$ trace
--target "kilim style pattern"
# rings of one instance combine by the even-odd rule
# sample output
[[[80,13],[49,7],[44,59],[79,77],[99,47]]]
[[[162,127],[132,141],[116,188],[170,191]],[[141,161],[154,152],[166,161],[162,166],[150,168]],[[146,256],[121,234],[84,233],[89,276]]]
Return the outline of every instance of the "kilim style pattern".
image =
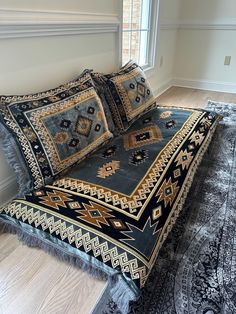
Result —
[[[124,274],[125,282],[129,277],[137,292],[143,287],[161,247],[177,218],[189,190],[194,175],[203,155],[207,148],[220,117],[209,112],[197,110],[171,108],[170,114],[164,109],[160,108],[152,114],[151,120],[148,115],[136,122],[137,127],[133,127],[128,133],[121,137],[115,138],[107,147],[102,149],[88,159],[86,163],[93,164],[94,169],[90,168],[90,173],[86,172],[87,177],[92,176],[89,181],[82,180],[84,165],[73,170],[67,176],[54,181],[53,185],[48,185],[35,191],[24,198],[15,200],[7,206],[0,210],[2,216],[8,216],[34,228],[42,230],[51,237],[55,237],[113,269]],[[169,129],[164,125],[170,120],[175,120],[175,124]],[[84,130],[88,129],[89,124],[85,121]],[[63,130],[69,123],[63,122]],[[144,91],[140,88],[140,94]]]
[[[7,128],[10,133],[14,136],[16,143],[20,147],[27,167],[29,171],[34,188],[39,188],[52,180],[52,178],[82,159],[88,154],[106,142],[112,135],[109,131],[105,115],[101,101],[96,92],[93,86],[93,82],[89,73],[84,73],[81,77],[74,81],[64,85],[56,89],[37,94],[25,96],[2,96],[0,99],[0,120]],[[100,120],[96,119],[99,115]]]
[[[105,164],[100,168],[99,168],[97,176],[101,178],[105,178],[112,175],[113,174],[119,169],[119,165],[121,163],[118,161],[112,161],[110,162]]]
[[[119,72],[105,75],[98,73],[90,73],[99,86],[103,86],[104,94],[111,111],[115,125],[118,131],[123,132],[128,129],[137,118],[146,112],[156,107],[155,97],[154,97],[149,83],[142,69],[134,62],[129,62],[126,66],[122,67]]]
[[[160,129],[156,126],[151,126],[153,127],[148,127],[141,129],[137,131],[133,131],[129,132],[124,135],[124,146],[126,150],[129,150],[134,148],[141,147],[146,144],[146,145],[149,144],[157,142],[162,140],[162,135]]]

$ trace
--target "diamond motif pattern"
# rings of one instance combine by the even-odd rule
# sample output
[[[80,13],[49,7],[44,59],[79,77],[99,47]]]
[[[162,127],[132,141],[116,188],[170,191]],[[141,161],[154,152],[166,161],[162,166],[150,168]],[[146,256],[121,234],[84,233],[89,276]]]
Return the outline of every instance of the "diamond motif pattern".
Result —
[[[77,133],[85,136],[88,137],[90,133],[93,121],[90,119],[81,115],[79,115],[77,119],[77,121],[75,127],[75,132],[77,132]]]
[[[138,94],[142,96],[143,97],[145,97],[145,92],[146,90],[145,85],[141,84],[143,83],[138,82],[137,84],[137,88]]]

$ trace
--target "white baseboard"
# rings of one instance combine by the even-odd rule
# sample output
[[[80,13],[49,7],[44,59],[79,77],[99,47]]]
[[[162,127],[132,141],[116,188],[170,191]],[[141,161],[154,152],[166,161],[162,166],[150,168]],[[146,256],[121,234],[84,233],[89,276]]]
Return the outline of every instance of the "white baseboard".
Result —
[[[183,78],[174,78],[171,82],[172,86],[184,87],[191,88],[206,90],[221,92],[234,93],[236,93],[236,83],[228,82],[211,81],[205,80],[195,80]]]
[[[16,177],[14,176],[10,176],[0,181],[0,206],[8,201],[15,196],[16,196],[18,189],[18,185],[16,181]]]

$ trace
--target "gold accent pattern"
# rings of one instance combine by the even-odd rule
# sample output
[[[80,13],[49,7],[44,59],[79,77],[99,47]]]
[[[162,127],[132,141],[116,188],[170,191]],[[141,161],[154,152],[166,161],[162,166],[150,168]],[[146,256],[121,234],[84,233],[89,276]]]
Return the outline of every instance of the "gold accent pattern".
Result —
[[[54,138],[55,143],[60,144],[64,144],[69,138],[69,136],[67,132],[59,132],[59,134],[58,132]]]
[[[201,145],[201,143],[202,143],[204,139],[204,135],[199,132],[200,131],[195,131],[191,136],[190,138],[193,143],[195,143],[195,145]]]
[[[139,130],[129,132],[123,136],[125,149],[127,150],[139,147],[157,142],[163,140],[162,136],[161,131],[158,126],[154,126],[146,127]]]
[[[175,161],[177,162],[177,166],[180,166],[180,164],[183,170],[185,169],[188,169],[189,166],[194,157],[190,151],[189,153],[186,149],[183,151],[181,150],[177,157]]]
[[[88,137],[92,126],[92,120],[86,117],[79,115],[77,119],[76,125],[75,127],[75,131],[79,134],[81,134],[87,137]]]
[[[31,114],[30,119],[37,131],[45,148],[48,153],[48,157],[50,161],[51,166],[54,173],[55,174],[67,168],[85,156],[90,152],[103,143],[108,139],[112,137],[112,135],[109,131],[106,123],[106,131],[100,136],[88,145],[67,158],[61,160],[58,154],[55,146],[50,134],[44,124],[44,120],[45,118],[67,109],[72,108],[76,104],[92,98],[96,99],[101,111],[103,112],[102,104],[95,91],[92,87],[89,89],[84,91],[83,93],[70,98],[70,100],[62,101],[57,103],[52,106],[47,106],[43,111],[42,109],[36,110]],[[104,121],[106,121],[105,114],[103,113],[104,117]]]
[[[40,199],[41,199],[40,203],[42,204],[56,209],[59,210],[59,206],[66,208],[67,207],[65,203],[66,202],[71,200],[70,194],[59,191],[55,191],[55,190],[52,192],[46,192],[47,195],[45,196],[41,196]]]
[[[168,181],[165,179],[162,185],[156,194],[156,196],[160,196],[157,202],[165,201],[164,202],[166,208],[169,203],[171,206],[180,188],[177,186],[178,182],[172,182],[171,178],[169,178]]]
[[[115,217],[109,213],[112,211],[110,210],[105,207],[93,202],[88,202],[90,203],[90,205],[83,203],[84,209],[82,210],[77,210],[77,213],[82,214],[78,217],[81,219],[87,222],[100,228],[101,228],[101,224],[104,224],[109,225],[109,224],[106,219],[107,218]]]
[[[105,164],[101,167],[99,169],[97,175],[97,177],[103,178],[104,179],[113,174],[119,169],[120,161],[114,161],[114,160]]]
[[[61,220],[57,220],[52,216],[49,217],[47,213],[41,213],[40,210],[35,212],[34,208],[22,204],[18,202],[14,202],[5,207],[0,209],[0,213],[4,213],[12,217],[15,216],[19,219],[21,218],[23,222],[27,222],[31,225],[35,224],[35,228],[41,226],[43,231],[49,231],[50,234],[57,234],[63,240],[68,239],[69,244],[73,245],[78,249],[83,249],[87,253],[91,252],[96,257],[101,257],[104,264],[110,262],[112,267],[114,268],[120,267],[120,271],[126,273],[130,273],[131,279],[140,281],[140,286],[143,287],[147,278],[148,274],[146,266],[139,266],[138,259],[132,256],[128,257],[127,252],[118,253],[117,246],[107,241],[100,243],[99,237],[81,228],[76,228],[73,224],[67,225],[65,221]]]
[[[141,73],[141,68],[137,67],[129,73],[125,73],[125,74],[114,77],[111,79],[115,82],[116,88],[122,101],[123,105],[125,109],[125,113],[127,117],[127,120],[130,121],[141,113],[146,109],[155,103],[155,99],[153,96],[141,105],[134,109],[132,107],[129,96],[126,90],[123,86],[122,83],[125,81],[130,80],[134,78]],[[152,89],[151,88],[146,80],[147,89],[148,87],[150,91]]]
[[[184,140],[186,136],[192,128],[202,117],[203,113],[195,110],[188,119],[181,130],[175,134],[175,135],[168,143],[165,147],[159,154],[148,171],[131,195],[126,195],[91,183],[71,178],[64,178],[54,181],[53,186],[56,187],[69,190],[79,194],[81,193],[92,198],[97,198],[105,203],[110,204],[114,210],[118,210],[124,214],[134,218],[139,217],[139,213],[138,209],[143,210],[145,209],[145,203],[148,202],[148,197],[152,192],[176,150]]]
[[[169,118],[172,114],[172,112],[170,111],[164,111],[166,112],[162,112],[160,115],[160,118],[163,119]]]
[[[193,181],[195,173],[202,160],[203,157],[210,143],[216,128],[218,121],[222,118],[219,116],[216,120],[214,124],[212,126],[210,131],[207,135],[203,143],[203,144],[195,157],[195,159],[188,171],[188,176],[186,181],[181,188],[180,195],[175,202],[172,207],[171,212],[161,232],[157,245],[160,249],[168,235],[172,229],[181,211]]]
[[[162,212],[162,208],[163,207],[159,206],[158,207],[152,210],[152,216],[153,220],[155,220],[159,218],[160,216],[161,218]]]
[[[37,106],[47,105],[51,100],[57,107],[63,104],[62,97],[66,98],[66,94],[71,95],[81,92],[81,86],[88,89],[91,84],[91,76],[88,72],[82,74],[80,77],[73,81],[69,82],[54,89],[43,92],[33,94],[16,96],[1,96],[0,99],[1,105],[0,110],[4,117],[4,122],[6,125],[17,138],[25,159],[26,165],[28,166],[33,183],[34,188],[37,189],[41,187],[45,184],[45,175],[47,176],[46,171],[44,174],[37,154],[32,153],[33,150],[32,143],[36,138],[33,133],[29,129],[24,132],[16,120],[12,118],[11,107],[25,102],[29,102],[32,109],[37,109]],[[112,137],[112,134],[108,131],[108,127],[102,105],[100,103],[100,109],[103,111],[104,123],[106,131],[102,137],[88,149],[84,151],[84,154],[88,154],[93,150],[104,143],[108,139]],[[49,154],[45,155],[45,163],[47,162],[52,174],[52,176],[63,170],[65,167],[69,166],[68,160],[60,167],[55,167],[57,168],[52,170],[53,158],[57,159],[58,156]],[[45,133],[46,138],[45,142],[52,146],[52,139]],[[75,157],[72,162],[72,164],[76,162]],[[63,103],[67,103],[65,99]],[[45,106],[45,108],[49,106]]]
[[[126,226],[119,220],[111,210],[112,197],[117,202],[112,205],[117,206],[119,199],[118,193],[114,191],[102,189],[102,187],[83,182],[83,202],[81,208],[79,202],[82,193],[77,193],[75,188],[76,180],[70,182],[67,191],[70,190],[69,194],[59,198],[51,198],[52,194],[43,195],[43,192],[38,191],[37,196],[42,200],[48,202],[60,202],[62,203],[54,206],[66,206],[78,213],[82,213],[83,217],[97,219],[97,217],[103,217],[105,221],[101,218],[101,222],[95,221],[100,227],[102,223],[106,228],[101,231],[95,228],[85,225],[73,218],[66,215],[64,216],[57,211],[53,211],[33,203],[22,200],[15,200],[7,206],[0,209],[0,213],[7,215],[36,227],[53,235],[79,249],[102,261],[130,278],[139,282],[138,288],[143,287],[147,278],[156,259],[158,252],[176,220],[183,205],[197,168],[209,144],[217,124],[217,118],[209,130],[206,134],[194,158],[190,164],[179,164],[176,169],[175,164],[182,159],[177,157],[189,152],[181,146],[186,143],[183,137],[177,138],[188,129],[188,122],[184,124],[182,129],[179,131],[159,154],[142,180],[130,196],[120,194],[120,196],[134,198],[138,189],[143,189],[143,202],[139,200],[142,206],[149,202],[150,197],[154,196],[157,203],[162,202],[162,204],[158,204],[156,208],[150,210],[150,215],[147,220],[144,214],[144,225],[138,225],[141,221],[134,225],[127,219],[121,217],[120,213],[116,216],[125,222]],[[141,232],[146,229],[145,235],[153,231],[156,235],[155,240],[147,259],[142,258],[142,248],[138,246],[133,242],[129,245],[130,240],[138,239],[142,236]],[[105,232],[108,222],[115,226],[118,234],[122,229],[122,234],[129,236],[129,239],[119,239],[127,244],[121,244],[116,238]],[[177,170],[186,169],[186,166],[188,170],[183,182],[179,187],[177,181],[168,172]],[[169,206],[168,216],[162,226],[157,228],[158,222],[151,223],[151,218],[158,219],[164,210],[164,206]],[[107,198],[106,211],[103,211],[103,206],[101,202],[106,191],[110,191],[110,195],[106,195]],[[150,174],[154,176],[152,184],[145,186]],[[53,194],[57,196],[59,192],[66,193],[56,186]],[[200,115],[192,125],[192,130],[199,122],[202,116]],[[136,219],[140,212],[137,215],[134,211],[130,211],[132,218]],[[97,197],[96,204],[91,201],[95,194]],[[158,174],[152,171],[159,164]],[[122,213],[124,217],[127,213],[127,203],[126,208]],[[114,214],[114,219],[105,216]],[[45,190],[54,188],[54,187],[46,186]],[[189,130],[187,140],[187,144],[190,139]],[[127,226],[131,231],[123,231]],[[176,141],[180,143],[175,147]],[[169,168],[170,163],[174,166]],[[178,177],[177,171],[175,176]]]

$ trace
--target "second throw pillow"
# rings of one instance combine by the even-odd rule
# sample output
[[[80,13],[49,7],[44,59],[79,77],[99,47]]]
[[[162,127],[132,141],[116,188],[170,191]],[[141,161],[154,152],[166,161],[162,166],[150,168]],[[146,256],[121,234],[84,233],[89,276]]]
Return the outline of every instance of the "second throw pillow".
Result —
[[[127,130],[134,121],[139,117],[156,106],[156,102],[149,83],[142,69],[134,62],[130,62],[121,68],[119,72],[104,75],[99,73],[90,73],[97,84],[104,87],[104,92],[108,104],[109,104],[113,118],[115,124],[118,132],[122,133]]]

